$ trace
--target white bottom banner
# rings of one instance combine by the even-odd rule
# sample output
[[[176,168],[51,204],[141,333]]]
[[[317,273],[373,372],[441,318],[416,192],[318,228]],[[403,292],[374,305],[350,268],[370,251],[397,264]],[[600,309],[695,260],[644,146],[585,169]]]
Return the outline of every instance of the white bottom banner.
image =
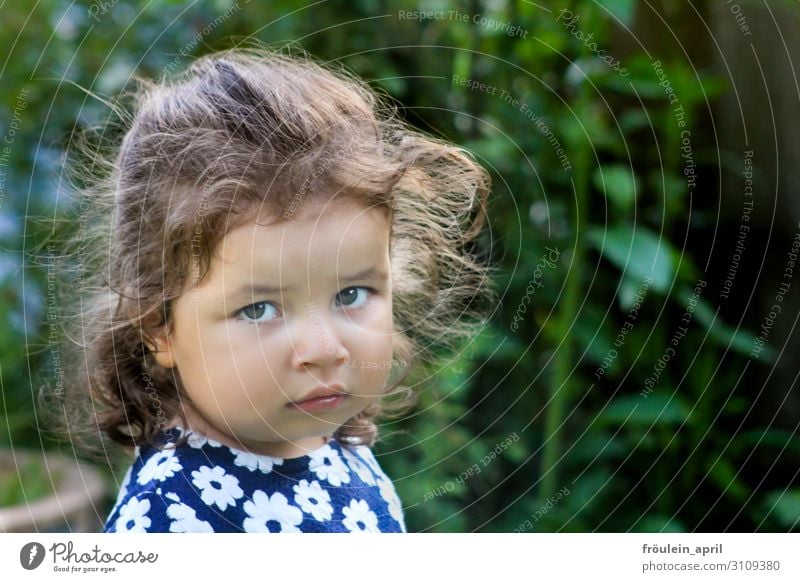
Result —
[[[327,534],[8,534],[0,534],[0,570],[3,580],[94,580],[137,581],[200,574],[203,581],[240,576],[258,580],[349,581],[369,579],[408,582],[408,575],[418,575],[420,580],[498,580],[498,576],[511,575],[533,580],[577,580],[579,575],[596,580],[727,580],[800,581],[800,537],[794,534],[586,534],[364,534],[355,536]]]

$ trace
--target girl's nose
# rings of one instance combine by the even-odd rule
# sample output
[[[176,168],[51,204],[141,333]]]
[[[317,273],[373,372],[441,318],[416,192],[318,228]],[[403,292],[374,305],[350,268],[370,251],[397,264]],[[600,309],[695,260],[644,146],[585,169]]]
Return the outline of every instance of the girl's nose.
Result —
[[[311,364],[322,367],[348,362],[349,358],[349,353],[332,327],[324,319],[320,313],[312,310],[298,331],[293,337],[293,363],[296,368],[303,369]]]

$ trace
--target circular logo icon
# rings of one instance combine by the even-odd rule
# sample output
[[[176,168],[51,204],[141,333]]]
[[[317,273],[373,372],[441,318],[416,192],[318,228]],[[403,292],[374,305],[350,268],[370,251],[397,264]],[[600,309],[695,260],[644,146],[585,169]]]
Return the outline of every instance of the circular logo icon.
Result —
[[[30,542],[23,546],[20,552],[20,562],[23,568],[27,570],[32,570],[36,568],[41,564],[45,557],[45,549],[42,544],[35,542]]]

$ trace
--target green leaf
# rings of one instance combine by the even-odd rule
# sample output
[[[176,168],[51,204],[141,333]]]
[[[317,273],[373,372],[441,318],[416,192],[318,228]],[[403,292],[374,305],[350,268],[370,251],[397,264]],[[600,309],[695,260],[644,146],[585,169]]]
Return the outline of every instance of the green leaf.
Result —
[[[527,347],[525,343],[520,341],[517,334],[499,328],[495,322],[489,322],[474,335],[463,349],[470,362],[478,360],[510,360],[514,362],[521,358]]]
[[[727,347],[743,355],[750,355],[755,344],[756,336],[746,330],[742,329],[736,330],[725,324],[718,316],[709,331],[709,335],[717,344]],[[768,362],[774,362],[777,356],[777,352],[770,346],[764,345],[758,357]]]
[[[629,451],[629,447],[623,442],[623,437],[615,436],[611,431],[593,431],[580,438],[566,455],[570,463],[574,466],[584,466],[590,463],[595,463],[605,461],[616,458],[624,458],[625,454]]]
[[[621,165],[608,165],[595,168],[592,176],[595,187],[605,195],[617,209],[623,212],[629,212],[633,207],[638,189],[638,180],[629,167]]]
[[[649,291],[650,284],[645,280],[635,280],[627,275],[621,282],[618,297],[618,302],[621,309],[626,312],[630,311],[637,302],[643,303],[646,299]]]
[[[687,184],[686,179],[681,175],[669,174],[659,175],[654,176],[654,182],[656,191],[663,192],[663,198],[670,201],[670,207],[679,206],[687,191]]]
[[[767,495],[764,504],[765,508],[765,512],[778,521],[783,527],[790,528],[796,528],[800,519],[800,490],[782,490],[773,492]]]
[[[633,109],[624,112],[618,117],[620,129],[623,134],[627,136],[640,129],[647,129],[653,124],[652,120],[643,109]]]
[[[633,21],[635,6],[634,0],[603,0],[600,4],[615,16],[624,26],[630,26]]]
[[[787,430],[775,429],[753,429],[740,434],[734,441],[735,448],[745,452],[749,452],[756,447],[773,447],[782,451],[786,449],[800,455],[800,439],[796,433]]]
[[[629,223],[606,230],[599,227],[590,229],[587,235],[588,241],[607,259],[623,271],[624,275],[634,280],[653,279],[649,284],[655,289],[663,293],[667,292],[675,276],[678,255],[667,239],[661,238],[648,228],[641,225],[633,225]]]
[[[609,469],[598,467],[583,474],[580,479],[571,484],[565,483],[559,487],[559,492],[564,486],[569,494],[558,504],[569,508],[578,516],[584,517],[600,505],[602,510],[602,501],[608,497],[616,482]]]
[[[685,527],[681,522],[674,518],[662,515],[651,515],[640,520],[634,527],[630,529],[631,532],[654,533],[683,533],[687,531]]]
[[[646,428],[656,425],[671,425],[686,422],[689,417],[688,407],[676,396],[671,397],[661,392],[653,392],[645,396],[637,394],[621,396],[613,400],[594,422],[599,426],[624,424],[630,427]]]
[[[714,458],[710,455],[704,457],[705,461],[705,466],[709,480],[728,496],[733,498],[738,503],[745,503],[750,496],[750,490],[741,480],[736,478],[736,470],[732,464],[727,460],[721,457]]]
[[[683,288],[678,295],[678,301],[686,310],[691,306],[693,310],[693,317],[708,333],[710,338],[717,344],[746,356],[750,355],[755,344],[756,336],[747,330],[741,328],[735,329],[725,323],[708,302],[702,298],[697,299],[692,307],[693,290],[689,288]],[[759,358],[769,362],[774,362],[777,355],[774,349],[765,344],[759,354]]]
[[[516,465],[526,462],[531,456],[531,454],[523,438],[524,432],[517,441],[516,441],[510,446],[504,450],[503,455],[507,457],[508,460]]]

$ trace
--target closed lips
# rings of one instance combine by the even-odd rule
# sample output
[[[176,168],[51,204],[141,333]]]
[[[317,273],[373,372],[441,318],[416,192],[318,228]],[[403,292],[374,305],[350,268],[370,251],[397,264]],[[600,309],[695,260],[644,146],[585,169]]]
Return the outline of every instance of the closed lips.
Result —
[[[294,402],[295,403],[307,402],[307,401],[316,399],[333,397],[336,396],[347,396],[347,394],[341,386],[337,385],[322,387],[315,388],[306,396],[301,399]]]

